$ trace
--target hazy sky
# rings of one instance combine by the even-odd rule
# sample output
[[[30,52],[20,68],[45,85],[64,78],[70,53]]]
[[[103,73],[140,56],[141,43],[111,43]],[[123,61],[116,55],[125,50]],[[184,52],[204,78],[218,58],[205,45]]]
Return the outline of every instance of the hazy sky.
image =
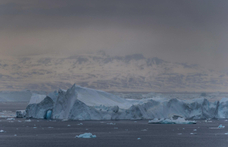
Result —
[[[141,53],[147,57],[158,57],[170,61],[195,63],[215,69],[224,70],[228,70],[228,0],[222,0],[144,0],[84,0],[80,1],[74,0],[0,0],[0,54],[3,56],[27,56],[39,54],[64,54],[69,55],[92,51],[103,50],[112,55],[123,55],[137,53]]]

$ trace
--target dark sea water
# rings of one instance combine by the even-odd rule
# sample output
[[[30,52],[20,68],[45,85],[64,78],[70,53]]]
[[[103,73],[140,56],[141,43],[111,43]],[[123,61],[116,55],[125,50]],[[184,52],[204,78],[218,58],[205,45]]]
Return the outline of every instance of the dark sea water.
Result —
[[[0,130],[4,130],[4,132],[0,134],[0,147],[145,147],[210,147],[228,147],[228,135],[224,134],[228,132],[228,121],[224,120],[213,120],[210,122],[206,122],[203,120],[197,121],[197,124],[182,125],[166,124],[148,124],[148,120],[141,120],[133,121],[135,120],[109,121],[69,121],[43,120],[31,119],[31,122],[27,122],[23,119],[7,120],[7,118],[0,118]],[[27,103],[1,103],[0,105],[1,111],[5,110],[14,112],[18,109],[25,109]],[[96,138],[85,139],[77,138],[74,136],[89,132],[97,136]],[[216,129],[220,124],[224,125],[225,129]],[[81,123],[84,125],[79,125]]]
[[[228,135],[224,134],[228,132],[228,122],[224,120],[212,120],[212,122],[206,122],[202,120],[196,124],[186,125],[181,125],[147,124],[148,121],[144,120],[138,121],[60,121],[36,120],[32,119],[31,122],[25,122],[25,119],[17,119],[10,121],[2,118],[0,124],[0,129],[5,131],[4,133],[0,133],[0,146],[7,147],[55,147],[66,146],[83,147],[87,146],[96,147],[115,147],[119,146],[128,147],[140,147],[144,146],[157,147],[228,147]],[[85,139],[79,138],[75,138],[75,136],[86,132],[89,132],[97,136],[96,138]],[[223,129],[214,129],[220,124],[227,126]],[[84,125],[77,125],[81,123]],[[108,124],[112,122],[114,124]]]

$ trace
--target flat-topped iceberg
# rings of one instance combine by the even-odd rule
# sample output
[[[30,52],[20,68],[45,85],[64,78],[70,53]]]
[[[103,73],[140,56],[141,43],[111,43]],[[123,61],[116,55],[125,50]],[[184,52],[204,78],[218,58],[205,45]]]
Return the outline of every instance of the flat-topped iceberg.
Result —
[[[109,120],[132,119],[143,119],[166,118],[172,118],[172,116],[179,116],[183,118],[190,119],[197,119],[220,118],[228,118],[228,99],[225,98],[219,101],[210,102],[206,99],[201,98],[199,99],[188,100],[170,99],[158,97],[148,98],[137,100],[125,99],[115,95],[106,92],[78,86],[74,84],[72,87],[67,90],[61,90],[51,93],[46,96],[42,95],[41,96],[37,95],[32,96],[29,104],[26,109],[26,117],[30,118],[49,119],[74,120]]]

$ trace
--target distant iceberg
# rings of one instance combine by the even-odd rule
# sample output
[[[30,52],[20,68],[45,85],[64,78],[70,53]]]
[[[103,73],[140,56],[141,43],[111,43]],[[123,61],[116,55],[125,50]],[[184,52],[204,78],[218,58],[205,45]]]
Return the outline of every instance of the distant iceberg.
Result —
[[[179,116],[186,119],[197,119],[220,118],[228,118],[228,99],[225,98],[219,101],[211,102],[203,98],[188,100],[170,99],[161,97],[145,98],[140,100],[136,100],[126,99],[120,97],[103,91],[86,88],[78,86],[75,83],[72,87],[67,90],[61,90],[51,93],[46,96],[42,95],[34,95],[32,96],[29,104],[26,109],[26,117],[29,118],[49,119],[74,120],[110,120],[133,119],[143,119],[166,118],[172,119],[173,116]]]

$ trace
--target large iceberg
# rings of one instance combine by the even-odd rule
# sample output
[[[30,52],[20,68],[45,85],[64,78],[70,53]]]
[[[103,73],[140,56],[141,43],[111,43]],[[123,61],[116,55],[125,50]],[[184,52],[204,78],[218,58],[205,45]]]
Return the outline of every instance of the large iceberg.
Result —
[[[26,109],[26,117],[31,118],[47,119],[78,120],[109,120],[132,119],[138,119],[171,118],[174,116],[179,116],[183,118],[190,119],[196,119],[219,118],[228,118],[228,99],[225,98],[219,101],[211,102],[206,99],[202,98],[189,100],[169,99],[159,97],[159,96],[151,98],[145,98],[140,100],[136,100],[126,99],[120,97],[106,92],[78,86],[74,84],[70,89],[66,90],[61,90],[51,93],[46,96],[42,95],[41,96],[35,95],[32,96],[29,104]]]

